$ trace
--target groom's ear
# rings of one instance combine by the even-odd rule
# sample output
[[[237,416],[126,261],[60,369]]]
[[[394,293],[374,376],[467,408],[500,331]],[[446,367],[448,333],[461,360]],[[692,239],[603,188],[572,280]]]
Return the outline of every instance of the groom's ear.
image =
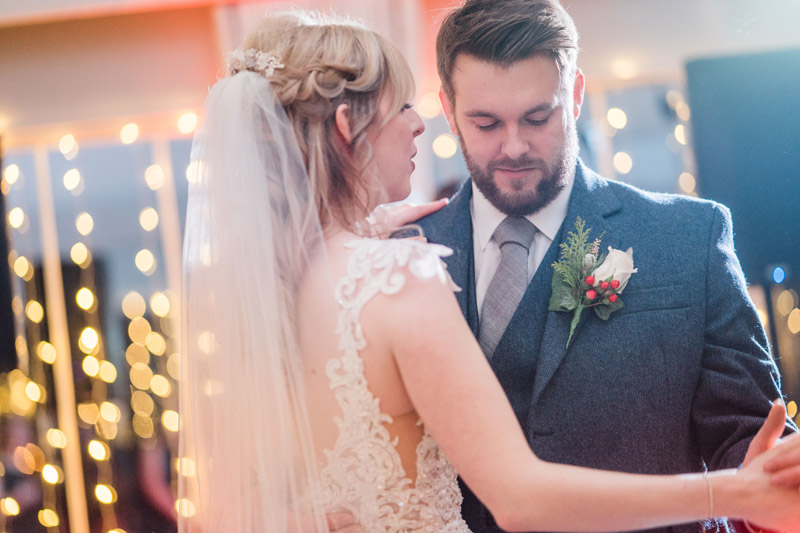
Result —
[[[441,104],[444,114],[449,126],[452,133],[458,136],[458,132],[454,115],[454,107],[452,103],[442,88],[440,88],[439,92],[439,96]]]
[[[585,81],[584,75],[580,69],[576,67],[575,83],[573,89],[573,112],[575,120],[577,120],[580,114],[584,97]]]
[[[335,121],[337,130],[348,146],[352,143],[352,134],[350,124],[350,110],[348,104],[340,104],[335,111]]]

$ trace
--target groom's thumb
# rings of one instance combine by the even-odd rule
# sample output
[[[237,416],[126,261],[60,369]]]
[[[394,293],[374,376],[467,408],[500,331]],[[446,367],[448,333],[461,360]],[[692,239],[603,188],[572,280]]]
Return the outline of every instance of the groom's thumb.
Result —
[[[785,429],[786,415],[785,405],[781,399],[776,399],[772,404],[770,411],[765,421],[760,429],[749,445],[746,456],[743,462],[744,467],[758,455],[774,447],[777,441],[783,433]]]

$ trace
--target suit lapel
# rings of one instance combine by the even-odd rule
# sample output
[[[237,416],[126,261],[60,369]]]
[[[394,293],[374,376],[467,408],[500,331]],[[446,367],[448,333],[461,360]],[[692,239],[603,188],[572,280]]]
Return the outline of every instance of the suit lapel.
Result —
[[[432,223],[427,224],[425,220],[421,221],[425,234],[429,241],[445,245],[453,250],[453,255],[444,258],[449,273],[455,283],[462,289],[455,294],[461,310],[474,334],[478,332],[478,317],[475,294],[473,246],[473,234],[470,204],[472,193],[471,180],[467,180],[453,197],[448,205],[430,217]]]
[[[604,180],[583,166],[579,159],[566,218],[559,232],[558,243],[564,242],[569,232],[574,230],[574,225],[577,217],[581,217],[585,222],[587,228],[591,228],[590,238],[598,237],[605,231],[601,246],[601,252],[609,246],[617,247],[617,244],[607,217],[621,208],[619,200]],[[561,312],[546,311],[547,315],[544,332],[540,349],[531,405],[535,404],[546,386],[550,381],[568,353],[566,346],[572,314]],[[585,310],[571,345],[570,350],[579,342],[582,325],[593,318],[592,310]],[[549,299],[551,287],[547,286],[547,293],[539,296]],[[554,260],[561,256],[559,250]]]

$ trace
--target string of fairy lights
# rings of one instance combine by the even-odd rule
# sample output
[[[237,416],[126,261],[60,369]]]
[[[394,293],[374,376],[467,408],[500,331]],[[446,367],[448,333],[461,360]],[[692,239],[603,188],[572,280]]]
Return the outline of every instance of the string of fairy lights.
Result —
[[[115,363],[106,351],[99,310],[110,302],[99,301],[93,257],[94,245],[92,237],[95,223],[83,193],[88,184],[80,172],[79,145],[74,136],[67,133],[58,143],[59,153],[75,166],[64,173],[60,183],[73,197],[74,232],[59,229],[59,239],[73,239],[69,252],[69,260],[79,267],[79,288],[71,296],[80,313],[71,329],[78,332],[70,342],[78,348],[80,367],[85,379],[76,377],[76,411],[83,442],[87,429],[92,434],[82,445],[84,460],[92,462],[97,474],[92,491],[103,533],[125,533],[119,526],[115,505],[119,497],[115,484],[112,457],[118,447],[127,445],[133,432],[139,448],[151,448],[162,433],[176,434],[179,429],[177,389],[180,356],[177,351],[179,331],[177,296],[163,287],[153,274],[159,269],[153,249],[160,243],[154,232],[159,226],[159,210],[147,201],[139,211],[138,223],[142,237],[142,247],[131,259],[141,274],[148,278],[149,297],[131,289],[118,304],[127,320],[127,347]],[[35,441],[16,448],[9,466],[25,476],[41,478],[41,508],[38,512],[39,523],[49,531],[57,531],[60,524],[67,522],[66,511],[56,489],[65,479],[60,453],[67,445],[67,437],[53,415],[53,365],[59,355],[44,329],[46,311],[37,281],[36,252],[30,242],[31,226],[35,224],[20,205],[8,209],[7,223],[11,229],[11,250],[8,258],[14,280],[12,285],[18,368],[6,375],[0,384],[0,415],[20,417],[34,426]],[[8,205],[13,204],[14,194],[25,186],[25,175],[15,163],[3,169],[2,190]],[[20,514],[23,506],[10,494],[0,499],[0,531],[7,531],[6,521]],[[165,171],[154,163],[142,173],[141,180],[150,191],[157,192],[165,183]],[[178,127],[182,134],[191,134],[197,123],[196,113],[186,113],[179,118]],[[137,142],[139,133],[137,124],[128,124],[121,129],[120,140],[124,145]],[[193,475],[191,465],[185,460],[179,469],[184,475]],[[187,515],[194,511],[184,503],[175,507]],[[175,460],[172,470],[173,487],[180,463]],[[6,474],[6,466],[0,461],[0,477]],[[127,376],[127,387],[120,380]]]
[[[139,248],[130,259],[145,280],[146,291],[129,290],[118,302],[101,300],[94,257],[97,252],[93,236],[96,223],[84,192],[89,185],[81,172],[79,140],[69,133],[58,141],[58,151],[71,166],[53,186],[70,191],[73,227],[59,232],[62,239],[70,239],[69,260],[79,268],[78,288],[66,297],[73,308],[70,343],[78,349],[71,355],[82,375],[76,382],[75,412],[81,433],[82,458],[92,464],[97,476],[89,490],[104,533],[126,533],[120,526],[117,505],[119,496],[112,458],[124,447],[132,445],[144,450],[165,444],[174,459],[169,467],[173,494],[177,476],[193,476],[196,470],[190,460],[178,458],[175,436],[180,428],[177,392],[180,377],[179,328],[179,296],[170,291],[161,274],[166,268],[158,263],[158,247],[163,245],[163,214],[155,200],[165,187],[175,187],[164,165],[154,162],[139,172],[138,220],[126,222],[138,225]],[[28,186],[22,169],[14,163],[4,169],[0,186],[8,207],[7,222],[12,239],[8,259],[12,274],[13,309],[18,367],[0,378],[0,417],[16,417],[28,421],[34,429],[32,441],[17,447],[5,464],[0,460],[0,478],[10,467],[41,486],[41,504],[37,514],[40,525],[54,533],[70,518],[63,502],[65,475],[63,452],[68,444],[68,431],[60,425],[54,414],[55,392],[54,366],[60,355],[44,326],[50,318],[45,302],[32,235],[40,229],[23,206],[14,204],[15,194]],[[772,294],[776,319],[781,321],[780,333],[792,343],[782,353],[800,353],[800,299],[795,291],[776,282]],[[667,148],[682,155],[685,169],[694,168],[687,137],[691,112],[680,91],[669,90],[665,102],[674,112],[678,122],[666,138]],[[109,353],[99,313],[109,305],[118,308],[126,319],[126,341],[122,353]],[[6,533],[23,507],[12,495],[0,494],[0,533]],[[628,114],[620,107],[607,108],[602,128],[609,140],[628,125]],[[435,136],[430,147],[437,158],[449,159],[458,153],[458,139],[448,132]],[[437,93],[425,93],[416,104],[423,118],[433,120],[442,113]],[[633,169],[634,156],[621,150],[610,153],[614,170],[623,177]],[[677,188],[685,194],[696,195],[696,178],[688,169],[677,176]],[[139,126],[131,122],[120,129],[120,143],[127,145],[139,142]],[[192,134],[197,124],[197,114],[185,112],[176,123],[181,134]],[[175,511],[189,517],[196,511],[191,500],[176,500]],[[195,180],[196,170],[190,163],[184,177],[190,183]],[[795,401],[787,405],[790,416],[799,418]],[[768,316],[762,305],[758,314],[766,325]]]

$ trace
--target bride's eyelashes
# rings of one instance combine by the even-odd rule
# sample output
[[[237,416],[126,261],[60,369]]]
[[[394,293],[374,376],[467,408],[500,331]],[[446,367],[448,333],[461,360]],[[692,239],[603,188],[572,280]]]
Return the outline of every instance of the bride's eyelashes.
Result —
[[[413,104],[409,103],[407,103],[403,105],[400,111],[401,113],[409,109],[413,108]]]

